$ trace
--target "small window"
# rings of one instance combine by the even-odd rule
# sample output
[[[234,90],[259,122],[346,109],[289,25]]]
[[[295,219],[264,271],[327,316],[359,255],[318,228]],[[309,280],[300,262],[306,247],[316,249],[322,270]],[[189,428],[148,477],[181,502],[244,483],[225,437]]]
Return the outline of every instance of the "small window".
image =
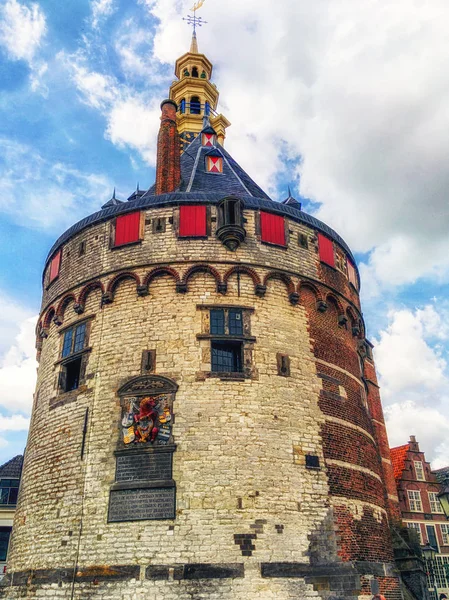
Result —
[[[347,263],[345,254],[339,249],[337,249],[335,253],[335,264],[336,268],[346,276],[348,275],[347,268]]]
[[[206,237],[207,233],[207,218],[206,206],[198,205],[185,205],[180,207],[179,234],[180,237]]]
[[[235,226],[242,226],[242,218],[241,201],[236,198],[226,198],[218,205],[218,226],[221,227],[230,225]]]
[[[335,260],[333,242],[328,238],[321,234],[318,234],[319,254],[320,261],[330,266],[335,267]]]
[[[140,211],[138,211],[117,217],[115,224],[115,232],[114,247],[117,247],[137,242],[141,239],[140,231],[141,215]]]
[[[7,562],[7,557],[10,537],[12,529],[11,527],[0,527],[0,562]]]
[[[449,525],[447,524],[442,524],[440,525],[441,529],[441,533],[442,537],[443,545],[449,545]]]
[[[318,469],[320,468],[320,464],[319,457],[315,455],[306,455],[305,460],[306,458],[306,468],[311,469]]]
[[[232,373],[237,373],[242,372],[242,342],[226,341],[211,341],[211,369],[213,372]]]
[[[49,284],[53,281],[59,276],[61,263],[62,254],[62,250],[59,250],[53,257],[50,264],[49,275]]]
[[[410,508],[410,511],[415,512],[422,512],[422,505],[420,491],[408,490],[408,496]]]
[[[17,501],[18,494],[18,490],[20,481],[19,479],[0,479],[0,505],[16,505]]]
[[[193,67],[192,70],[192,77],[198,78],[199,76],[198,68],[197,67]]]
[[[412,530],[416,532],[418,536],[419,540],[419,543],[422,544],[422,539],[421,528],[419,523],[407,523],[407,528]]]
[[[210,333],[217,335],[225,335],[225,313],[223,309],[214,309],[210,311]]]
[[[190,107],[190,114],[201,114],[201,103],[199,97],[195,96],[193,96],[192,98],[191,96]]]
[[[164,233],[166,230],[166,218],[164,217],[161,217],[153,219],[152,224],[152,230],[154,234],[159,233]]]
[[[83,242],[80,242],[78,250],[78,256],[80,257],[84,255],[86,251],[86,241],[81,241]]]
[[[61,357],[63,361],[59,375],[59,388],[61,392],[68,392],[77,389],[80,385],[81,380],[86,361],[85,354],[87,339],[87,323],[83,322],[65,331],[62,344]]]
[[[180,103],[180,109],[179,109],[181,114],[185,114],[186,110],[186,102],[185,98],[183,98]]]
[[[214,133],[203,133],[202,136],[202,146],[205,147],[211,147],[211,148],[215,146],[215,137],[216,137]]]
[[[308,249],[308,239],[306,234],[304,234],[300,233],[299,235],[298,242],[301,248]]]
[[[229,309],[229,335],[243,335],[243,326],[242,311],[238,309]]]
[[[212,156],[208,155],[210,156],[206,156],[206,171],[209,173],[218,174],[222,174],[223,172],[223,158],[220,156]]]
[[[425,477],[423,465],[421,461],[414,461],[415,472],[416,474],[416,479],[421,481],[425,481]]]
[[[443,514],[444,512],[442,508],[441,504],[438,498],[438,494],[434,492],[428,492],[430,507],[432,513]]]

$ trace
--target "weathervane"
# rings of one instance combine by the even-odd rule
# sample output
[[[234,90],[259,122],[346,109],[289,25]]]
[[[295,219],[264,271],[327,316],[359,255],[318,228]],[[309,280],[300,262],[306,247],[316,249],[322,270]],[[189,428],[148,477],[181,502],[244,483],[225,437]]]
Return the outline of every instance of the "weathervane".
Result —
[[[200,27],[208,22],[204,21],[201,17],[196,17],[196,11],[203,6],[205,0],[198,0],[190,10],[193,12],[193,18],[190,14],[185,18],[183,20],[187,21],[189,25],[193,26],[193,33],[196,34],[196,26]]]

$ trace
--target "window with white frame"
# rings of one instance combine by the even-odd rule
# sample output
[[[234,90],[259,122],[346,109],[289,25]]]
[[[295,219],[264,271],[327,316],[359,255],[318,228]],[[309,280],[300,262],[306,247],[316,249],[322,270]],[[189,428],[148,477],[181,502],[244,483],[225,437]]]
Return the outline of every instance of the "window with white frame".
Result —
[[[449,524],[442,524],[440,525],[443,544],[444,545],[449,545]]]
[[[408,490],[408,496],[410,508],[410,511],[415,512],[422,512],[422,507],[421,496],[419,491],[412,490]]]
[[[414,461],[414,464],[416,476],[417,480],[424,481],[425,481],[425,477],[423,465],[421,461]]]
[[[409,523],[411,522],[407,523],[407,528],[416,531],[417,534],[419,539],[419,543],[422,544],[422,539],[421,528],[419,523]]]
[[[428,492],[429,500],[431,511],[433,513],[438,513],[443,514],[443,510],[440,502],[438,498],[438,494],[435,492]]]

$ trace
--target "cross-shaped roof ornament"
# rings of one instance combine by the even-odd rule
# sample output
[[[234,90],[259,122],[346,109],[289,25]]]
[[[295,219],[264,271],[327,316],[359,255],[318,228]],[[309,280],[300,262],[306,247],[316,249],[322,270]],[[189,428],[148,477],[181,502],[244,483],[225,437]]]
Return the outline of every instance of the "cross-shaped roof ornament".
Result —
[[[196,17],[196,11],[203,6],[205,0],[198,0],[190,10],[193,12],[193,16],[189,15],[185,18],[182,19],[187,21],[189,25],[193,26],[193,30],[194,36],[196,33],[196,28],[201,26],[207,23],[207,21],[205,21],[200,17]]]

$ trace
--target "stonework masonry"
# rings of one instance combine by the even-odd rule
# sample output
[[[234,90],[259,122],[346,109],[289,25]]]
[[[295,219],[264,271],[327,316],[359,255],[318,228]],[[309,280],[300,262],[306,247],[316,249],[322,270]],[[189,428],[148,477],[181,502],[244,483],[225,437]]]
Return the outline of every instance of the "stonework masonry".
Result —
[[[219,202],[199,193],[175,194],[179,154],[173,102],[164,103],[159,149],[158,191],[123,205],[116,202],[74,228],[54,247],[44,270],[42,308],[37,329],[38,379],[7,573],[0,589],[0,598],[109,599],[216,600],[290,599],[369,600],[377,589],[389,600],[403,600],[400,579],[394,565],[390,528],[398,515],[397,500],[375,370],[361,312],[358,275],[352,255],[337,234],[299,211],[247,194],[256,185],[227,158],[222,173],[210,175],[210,186],[222,190],[230,180],[225,215]],[[261,210],[277,215],[273,228],[282,222],[281,243],[268,243],[261,229]],[[196,219],[206,215],[200,235],[180,236],[181,208],[187,207],[193,233]],[[239,236],[231,252],[216,234],[230,219]],[[115,245],[118,219],[129,214],[130,241]],[[319,246],[323,230],[339,264],[332,266],[323,261]],[[59,274],[49,274],[53,255],[62,250]],[[191,144],[201,155],[200,136]],[[180,168],[186,179],[186,152]],[[241,185],[245,191],[240,199],[235,188]]]

